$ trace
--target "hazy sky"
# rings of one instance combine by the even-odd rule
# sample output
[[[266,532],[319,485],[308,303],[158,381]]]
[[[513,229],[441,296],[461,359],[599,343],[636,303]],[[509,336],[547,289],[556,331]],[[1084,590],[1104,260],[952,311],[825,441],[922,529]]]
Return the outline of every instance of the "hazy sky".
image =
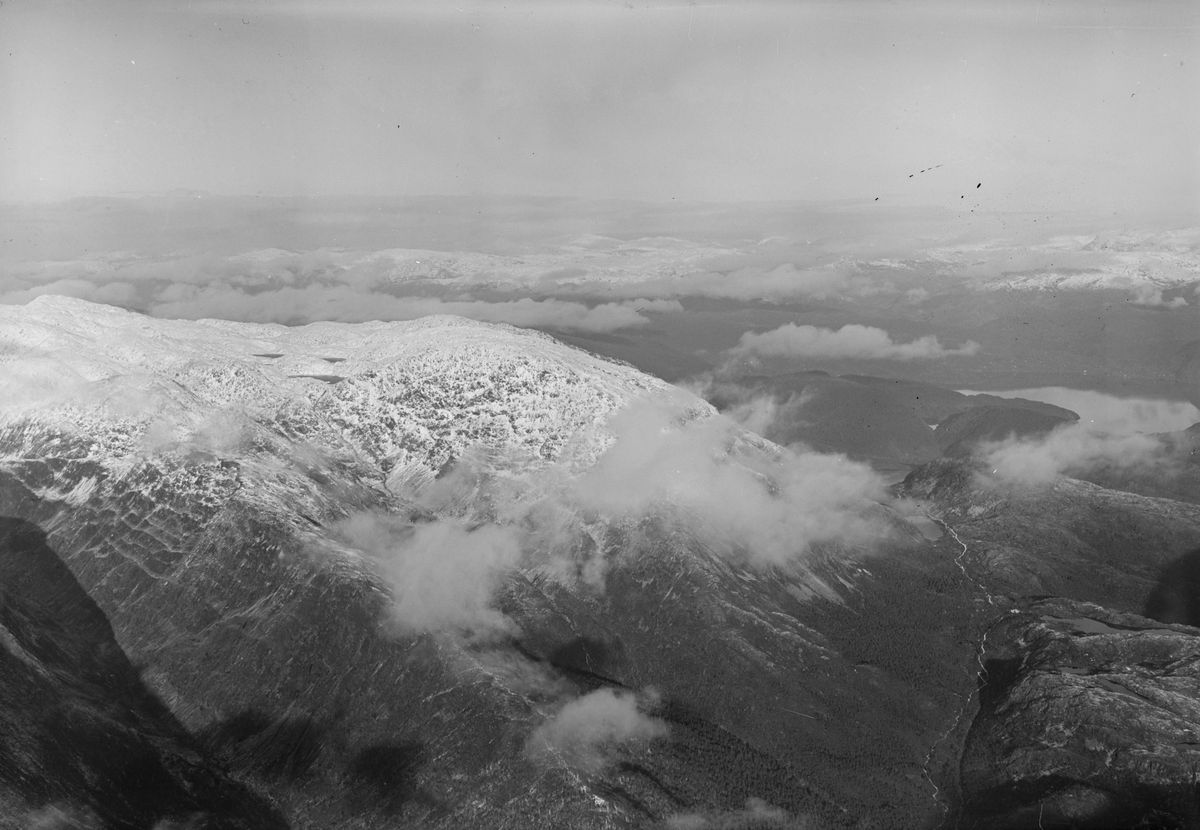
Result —
[[[1199,210],[1200,156],[1200,4],[1192,2],[838,3],[524,2],[507,3],[302,0],[298,2],[227,2],[6,0],[0,8],[0,199],[23,200],[188,188],[231,194],[499,194],[714,201],[866,198],[935,205],[967,200],[998,209]]]

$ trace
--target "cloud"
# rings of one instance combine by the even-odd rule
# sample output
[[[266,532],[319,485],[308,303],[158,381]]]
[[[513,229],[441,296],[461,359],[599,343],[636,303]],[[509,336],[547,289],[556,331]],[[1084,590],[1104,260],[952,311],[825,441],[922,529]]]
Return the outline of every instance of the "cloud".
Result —
[[[405,632],[456,631],[483,637],[512,631],[514,623],[493,606],[494,595],[508,573],[518,566],[523,552],[518,530],[490,523],[473,528],[450,518],[414,526],[386,514],[363,512],[350,515],[333,529],[340,539],[367,554],[393,592],[392,618]]]
[[[123,402],[132,415],[138,403],[155,405],[157,418],[148,425],[141,439],[141,450],[148,454],[172,451],[190,455],[207,455],[220,458],[239,459],[243,456],[243,443],[251,430],[250,421],[233,409],[210,411],[177,410],[161,399],[155,400],[152,390],[129,389],[127,384],[117,384],[117,391],[127,391],[128,399]],[[315,457],[311,447],[293,444],[288,451],[303,456]]]
[[[1189,306],[1187,300],[1182,296],[1176,296],[1169,300],[1165,299],[1162,287],[1143,283],[1131,287],[1131,302],[1136,305],[1148,307],[1155,307],[1171,309]]]
[[[1200,410],[1188,402],[1141,398],[1124,398],[1097,392],[1059,387],[1046,387],[993,393],[1005,397],[1017,397],[1040,401],[1073,410],[1081,416],[1079,421],[1061,425],[1045,435],[1025,439],[1014,437],[998,442],[987,442],[977,447],[977,454],[985,460],[995,480],[1003,483],[1030,486],[1044,485],[1063,475],[1084,475],[1101,470],[1138,474],[1172,475],[1176,472],[1178,449],[1170,436],[1159,434],[1180,431],[1200,420]]]
[[[670,299],[653,299],[638,298],[622,303],[623,306],[635,309],[640,312],[663,313],[673,313],[683,311],[683,306],[678,300]]]
[[[647,325],[650,314],[676,313],[683,309],[676,299],[620,294],[601,304],[579,298],[530,297],[521,279],[530,266],[524,260],[469,253],[447,254],[417,250],[366,252],[321,249],[300,253],[270,248],[226,257],[209,256],[139,257],[119,252],[65,262],[30,262],[8,267],[7,290],[0,290],[0,303],[21,304],[46,294],[64,295],[170,318],[211,318],[292,324],[326,320],[346,322],[411,319],[434,314],[454,314],[484,321],[596,333]],[[467,293],[482,286],[501,296],[474,297]]]
[[[797,267],[792,261],[744,265],[723,271],[699,270],[673,276],[654,276],[604,287],[606,291],[626,296],[635,293],[641,296],[664,297],[705,297],[746,301],[755,300],[776,301],[799,297],[828,297],[844,289],[856,273],[852,265],[841,263]],[[591,288],[586,282],[581,282],[582,289]]]
[[[980,348],[978,342],[968,341],[958,348],[944,348],[935,336],[925,336],[908,343],[897,343],[882,329],[854,324],[846,325],[836,330],[808,325],[789,323],[763,333],[745,332],[730,352],[736,355],[746,355],[831,358],[879,358],[903,360],[927,359],[976,354]]]
[[[801,409],[814,398],[811,392],[779,394],[731,379],[719,373],[699,374],[679,385],[716,406],[721,413],[742,428],[780,444],[793,444],[795,428],[805,424]]]
[[[768,394],[751,395],[738,401],[722,413],[741,427],[764,437],[769,438],[780,418],[782,410],[789,407],[795,397],[781,403],[776,397]]]
[[[605,332],[648,324],[649,320],[639,309],[655,312],[676,310],[675,306],[642,300],[602,304],[590,307],[579,302],[550,299],[535,300],[528,298],[493,302],[469,299],[443,299],[431,297],[403,297],[340,286],[285,287],[276,290],[255,292],[233,287],[200,287],[178,284],[149,304],[148,313],[159,317],[192,319],[215,318],[245,321],[296,324],[322,320],[357,322],[372,320],[407,320],[435,314],[459,315],[482,321],[593,332]]]
[[[387,483],[395,496],[430,518],[418,523],[384,512],[358,512],[329,527],[334,542],[358,550],[391,592],[391,617],[400,631],[462,633],[481,639],[513,632],[513,623],[496,606],[494,598],[514,569],[531,567],[573,588],[602,591],[616,552],[608,544],[593,544],[609,527],[649,516],[683,528],[710,551],[753,566],[805,565],[811,546],[824,543],[867,544],[884,534],[883,525],[872,518],[874,503],[886,499],[884,483],[870,468],[839,456],[781,449],[750,434],[683,391],[633,402],[577,440],[595,448],[581,455],[565,454],[561,462],[537,462],[517,450],[481,444],[462,454],[444,476],[395,474]],[[93,381],[66,372],[57,360],[37,358],[13,363],[0,376],[1,406],[37,407],[80,400],[103,400],[131,416],[152,413],[145,429],[128,449],[131,454],[232,457],[276,433],[246,411],[201,407],[193,399],[177,400],[178,385],[135,374]],[[283,458],[302,473],[325,457],[319,446],[298,442],[262,447],[263,458]]]
[[[0,374],[0,411],[6,410],[19,411],[29,408],[42,408],[86,398],[92,386],[85,377],[64,361],[51,357],[25,357],[19,360],[5,363]]]
[[[35,284],[22,288],[13,289],[0,294],[0,303],[9,304],[24,304],[37,297],[45,295],[54,295],[67,296],[94,302],[125,307],[136,302],[137,292],[134,286],[127,282],[115,281],[100,283],[84,279],[70,278]]]
[[[1101,432],[1083,423],[1073,423],[1056,428],[1046,435],[1033,439],[1010,438],[1004,441],[984,444],[979,449],[995,479],[1002,483],[1029,486],[1049,484],[1062,474],[1082,474],[1102,467],[1129,472],[1148,472],[1156,468],[1165,474],[1171,463],[1168,446],[1156,436],[1135,433],[1125,435]]]
[[[98,830],[103,826],[100,820],[89,808],[73,805],[60,806],[53,804],[49,804],[28,812],[22,819],[20,826],[30,830]]]
[[[666,722],[643,713],[642,708],[653,702],[654,694],[639,696],[629,691],[601,688],[569,702],[553,716],[537,727],[526,742],[525,756],[536,762],[563,765],[580,772],[596,774],[609,764],[618,748],[642,744],[668,735]]]
[[[1074,411],[1080,416],[1080,423],[1095,431],[1118,434],[1169,432],[1182,430],[1200,421],[1200,410],[1190,402],[1161,399],[1117,396],[1099,392],[1061,387],[1041,387],[986,393],[996,396],[1010,398],[1022,398],[1044,402]],[[965,390],[963,394],[977,394]]]
[[[602,429],[609,434],[607,447],[595,462],[580,469],[571,461],[531,469],[518,459],[507,460],[489,452],[467,453],[448,474],[433,480],[415,477],[397,495],[462,525],[482,524],[507,528],[523,554],[504,546],[499,556],[485,549],[481,578],[496,588],[498,572],[520,563],[568,584],[603,590],[612,552],[602,545],[580,544],[585,535],[595,536],[597,526],[651,517],[680,525],[714,552],[757,567],[805,565],[814,546],[824,544],[870,545],[887,534],[874,506],[888,498],[884,482],[870,467],[836,455],[780,448],[746,432],[727,417],[716,415],[689,396],[678,399],[649,398],[634,401],[609,419]],[[421,566],[436,586],[444,575],[435,565],[466,572],[475,565],[457,562],[460,553]],[[370,537],[357,545],[372,550],[395,546],[390,533],[381,541]],[[470,608],[486,607],[487,592],[473,595]],[[496,622],[485,614],[480,623]]]
[[[1162,287],[1145,284],[1138,284],[1131,289],[1132,303],[1141,306],[1173,309],[1189,306],[1186,298],[1182,296],[1176,296],[1168,300],[1164,298]]]
[[[749,439],[729,418],[718,416],[689,418],[658,400],[641,400],[625,408],[608,422],[617,439],[598,462],[575,479],[570,493],[584,506],[607,515],[645,515],[671,513],[686,518],[690,528],[732,555],[743,555],[759,567],[801,561],[813,545],[828,542],[858,544],[882,537],[884,530],[867,508],[887,498],[883,481],[870,467],[837,455],[786,449]]]
[[[779,828],[779,830],[804,830],[813,826],[806,818],[793,816],[783,809],[771,805],[762,799],[751,797],[746,802],[744,809],[717,813],[712,812],[679,814],[669,817],[666,822],[666,830],[751,830],[751,828]]]
[[[473,290],[487,289],[492,302],[530,298],[589,301],[605,298],[614,306],[652,313],[679,312],[678,298],[695,296],[750,301],[783,301],[799,297],[824,297],[896,291],[887,276],[900,272],[844,259],[812,246],[778,242],[735,248],[668,237],[625,241],[598,237],[604,244],[580,246],[578,237],[558,238],[546,244],[521,248],[519,256],[469,250],[437,251],[412,248],[283,250],[278,248],[253,249],[230,255],[175,253],[148,256],[128,251],[95,252],[79,259],[3,262],[7,291],[0,290],[0,302],[21,303],[45,293],[59,293],[167,316],[234,316],[245,298],[287,290],[314,290],[317,300],[300,304],[294,295],[278,294],[237,319],[278,322],[320,319],[369,320],[375,297],[385,295],[378,308],[386,310],[391,297],[448,299]],[[322,315],[325,290],[350,288],[361,303],[339,299],[327,318]],[[221,249],[217,230],[206,229],[204,236]],[[379,242],[395,240],[390,235],[380,235]]]

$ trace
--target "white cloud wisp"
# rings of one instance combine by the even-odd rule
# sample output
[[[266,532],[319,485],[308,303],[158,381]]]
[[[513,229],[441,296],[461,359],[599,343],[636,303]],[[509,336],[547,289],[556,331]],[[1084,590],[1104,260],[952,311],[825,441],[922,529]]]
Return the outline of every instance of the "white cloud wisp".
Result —
[[[934,336],[928,335],[909,342],[895,342],[887,332],[879,328],[854,324],[849,324],[837,329],[788,323],[763,333],[745,332],[730,352],[735,356],[830,358],[887,359],[904,361],[975,355],[979,350],[979,344],[969,340],[957,348],[947,348]]]

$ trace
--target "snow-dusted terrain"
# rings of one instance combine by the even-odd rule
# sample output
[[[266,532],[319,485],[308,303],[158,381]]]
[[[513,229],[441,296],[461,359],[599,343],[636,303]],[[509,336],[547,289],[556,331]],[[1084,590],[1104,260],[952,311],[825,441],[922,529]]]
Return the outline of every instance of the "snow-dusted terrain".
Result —
[[[602,424],[611,413],[647,393],[684,401],[686,394],[629,366],[587,354],[537,332],[449,317],[434,317],[408,322],[354,324],[320,323],[294,327],[209,320],[172,322],[64,297],[45,296],[24,307],[0,306],[0,385],[5,395],[0,418],[11,420],[32,412],[89,436],[98,453],[124,455],[167,445],[235,440],[236,425],[246,420],[302,436],[332,453],[351,452],[383,473],[417,464],[432,473],[477,445],[542,464],[571,453],[570,463],[590,464],[608,443]],[[705,403],[692,397],[682,407],[711,412]]]
[[[400,323],[277,325],[161,320],[77,300],[48,297],[0,310],[0,512],[36,526],[112,624],[118,646],[141,668],[146,686],[187,730],[205,736],[221,761],[242,770],[300,827],[392,827],[398,803],[416,827],[629,828],[687,811],[735,813],[756,797],[797,816],[809,812],[845,824],[843,801],[795,770],[797,749],[842,741],[819,720],[800,718],[786,729],[729,704],[753,694],[764,706],[815,709],[877,695],[800,615],[817,595],[835,610],[868,571],[829,545],[885,528],[875,475],[836,456],[796,456],[737,430],[700,399],[618,362],[595,357],[539,333],[445,317]],[[579,737],[574,712],[627,724],[610,739]],[[819,683],[805,690],[796,682],[818,659],[826,663]],[[278,752],[298,779],[273,775]],[[750,770],[744,780],[719,773],[733,763]]]
[[[1039,241],[991,241],[983,244],[934,248],[929,252],[930,258],[954,272],[978,275],[980,287],[985,290],[1048,291],[1098,290],[1123,290],[1133,292],[1135,302],[1150,305],[1162,305],[1161,291],[1200,283],[1200,232],[1193,227],[1171,231],[1088,235],[1062,235]]]

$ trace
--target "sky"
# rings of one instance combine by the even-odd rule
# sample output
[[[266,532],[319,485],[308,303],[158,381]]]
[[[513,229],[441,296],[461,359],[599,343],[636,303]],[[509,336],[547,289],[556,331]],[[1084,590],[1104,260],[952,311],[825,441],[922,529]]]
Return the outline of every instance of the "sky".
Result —
[[[381,2],[377,0],[299,0],[295,2],[6,0],[0,8],[0,199],[17,202],[188,189],[224,194],[413,196],[418,194],[552,196],[657,201],[883,200],[893,204],[943,204],[972,197],[1000,210],[1130,210],[1200,212],[1200,4],[1183,2],[841,3],[723,2]]]

